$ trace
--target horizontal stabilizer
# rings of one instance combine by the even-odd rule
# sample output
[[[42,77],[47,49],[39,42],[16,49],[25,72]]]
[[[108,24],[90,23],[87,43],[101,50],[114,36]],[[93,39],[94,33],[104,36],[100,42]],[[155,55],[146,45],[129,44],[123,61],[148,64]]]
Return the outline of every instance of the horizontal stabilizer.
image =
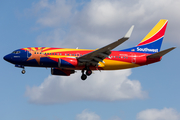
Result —
[[[162,56],[166,54],[176,48],[177,47],[173,47],[168,49],[152,54],[146,57],[149,58],[157,58]]]

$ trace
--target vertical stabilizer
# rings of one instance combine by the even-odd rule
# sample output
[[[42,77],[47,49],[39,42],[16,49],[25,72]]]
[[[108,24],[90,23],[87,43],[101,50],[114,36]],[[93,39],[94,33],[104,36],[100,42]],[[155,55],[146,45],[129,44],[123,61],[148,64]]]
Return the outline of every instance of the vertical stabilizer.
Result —
[[[126,51],[139,52],[152,54],[160,51],[161,46],[164,36],[168,21],[169,20],[161,19],[155,26],[145,37],[136,47],[131,48],[124,50],[121,51]]]
[[[137,46],[141,46],[153,43],[154,42],[161,41],[158,45],[157,43],[157,47],[160,46],[161,46],[162,40],[164,37],[165,32],[168,21],[169,20],[165,20],[163,19],[159,21],[155,26],[146,36]]]

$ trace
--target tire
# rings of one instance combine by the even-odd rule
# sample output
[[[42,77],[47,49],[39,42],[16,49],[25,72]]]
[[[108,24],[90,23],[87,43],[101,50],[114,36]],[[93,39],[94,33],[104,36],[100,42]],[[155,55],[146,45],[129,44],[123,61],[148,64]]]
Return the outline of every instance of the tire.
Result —
[[[26,74],[24,73],[27,71],[23,70],[21,72],[22,74]]]
[[[87,76],[84,74],[82,74],[81,78],[82,80],[86,80]]]
[[[87,70],[86,73],[87,76],[89,76],[93,73],[92,72],[91,70]]]

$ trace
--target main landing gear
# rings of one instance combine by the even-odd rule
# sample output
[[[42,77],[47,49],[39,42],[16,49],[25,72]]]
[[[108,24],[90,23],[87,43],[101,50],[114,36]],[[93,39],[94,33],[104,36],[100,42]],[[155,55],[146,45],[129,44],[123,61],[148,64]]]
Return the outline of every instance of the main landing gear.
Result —
[[[86,80],[88,75],[89,77],[92,73],[92,71],[87,67],[82,70],[82,74],[81,78],[82,80]],[[86,74],[84,74],[84,72],[86,69]]]

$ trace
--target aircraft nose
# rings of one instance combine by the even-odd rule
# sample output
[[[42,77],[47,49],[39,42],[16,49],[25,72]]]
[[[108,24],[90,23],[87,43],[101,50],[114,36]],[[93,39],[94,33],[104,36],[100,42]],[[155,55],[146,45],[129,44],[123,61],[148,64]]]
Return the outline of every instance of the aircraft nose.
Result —
[[[9,62],[10,60],[11,62],[11,56],[9,55],[7,55],[3,57],[3,59]]]

